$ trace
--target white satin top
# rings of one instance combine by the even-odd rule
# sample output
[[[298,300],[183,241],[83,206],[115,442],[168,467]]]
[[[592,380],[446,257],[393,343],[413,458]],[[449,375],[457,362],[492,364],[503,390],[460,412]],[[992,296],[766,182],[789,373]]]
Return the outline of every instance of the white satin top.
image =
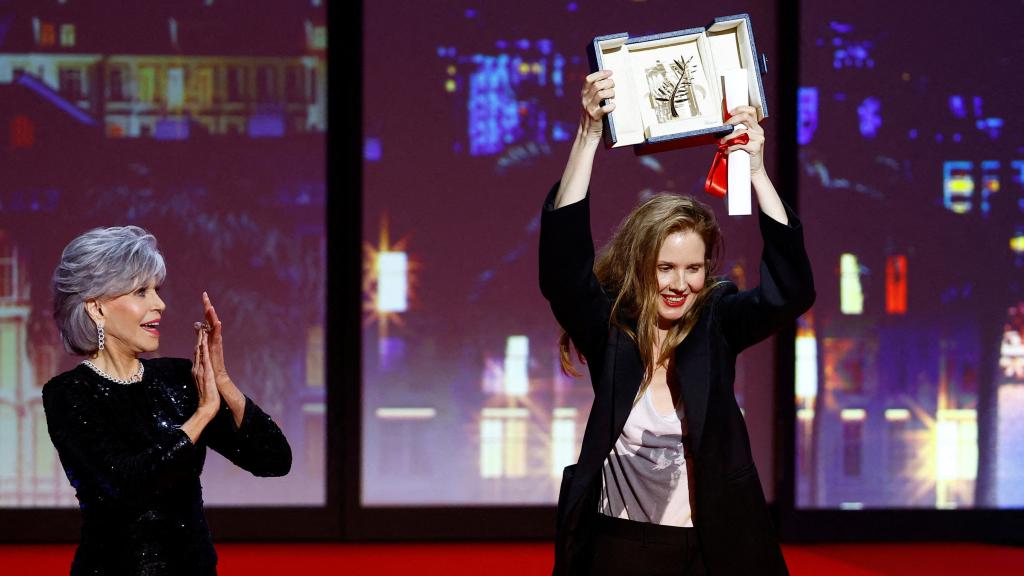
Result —
[[[649,387],[633,407],[621,433],[605,462],[602,474],[602,492],[598,511],[607,516],[671,526],[692,527],[691,506],[688,468],[693,465],[688,453],[685,414],[681,403],[671,414],[663,415],[656,412]]]

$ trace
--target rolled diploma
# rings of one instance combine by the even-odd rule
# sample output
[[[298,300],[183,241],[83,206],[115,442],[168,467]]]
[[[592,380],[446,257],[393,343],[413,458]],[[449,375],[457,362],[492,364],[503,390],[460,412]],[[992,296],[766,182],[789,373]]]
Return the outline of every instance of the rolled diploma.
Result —
[[[737,150],[729,153],[728,157],[727,188],[726,197],[729,215],[751,215],[750,155],[744,150]],[[723,70],[722,79],[726,109],[731,110],[738,106],[749,105],[747,72],[743,69]]]

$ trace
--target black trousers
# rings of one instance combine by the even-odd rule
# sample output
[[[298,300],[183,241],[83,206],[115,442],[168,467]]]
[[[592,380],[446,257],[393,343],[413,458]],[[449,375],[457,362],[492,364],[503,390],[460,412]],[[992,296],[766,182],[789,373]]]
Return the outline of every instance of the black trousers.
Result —
[[[695,529],[661,525],[614,518],[597,513],[590,568],[591,576],[613,575],[618,576],[705,576],[706,574]]]

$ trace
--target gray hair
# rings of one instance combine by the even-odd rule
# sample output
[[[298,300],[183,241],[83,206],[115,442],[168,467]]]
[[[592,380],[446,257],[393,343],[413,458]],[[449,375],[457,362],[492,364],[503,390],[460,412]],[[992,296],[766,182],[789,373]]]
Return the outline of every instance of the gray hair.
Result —
[[[84,305],[87,300],[121,296],[153,280],[161,284],[166,276],[164,260],[157,248],[156,237],[136,225],[93,229],[77,237],[66,246],[52,278],[52,286],[54,301],[54,318],[65,348],[68,352],[79,355],[90,355],[98,351],[96,324],[88,314]]]

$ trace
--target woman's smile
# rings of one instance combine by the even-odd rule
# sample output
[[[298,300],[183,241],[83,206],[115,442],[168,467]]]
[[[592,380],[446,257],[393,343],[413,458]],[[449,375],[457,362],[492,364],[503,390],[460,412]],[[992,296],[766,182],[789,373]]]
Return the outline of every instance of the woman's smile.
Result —
[[[159,329],[160,322],[160,318],[156,318],[158,319],[149,322],[143,323],[141,326],[143,330],[155,337],[159,338],[160,334]]]
[[[666,306],[673,308],[682,307],[686,302],[688,298],[688,294],[666,294],[664,292],[661,296]]]

